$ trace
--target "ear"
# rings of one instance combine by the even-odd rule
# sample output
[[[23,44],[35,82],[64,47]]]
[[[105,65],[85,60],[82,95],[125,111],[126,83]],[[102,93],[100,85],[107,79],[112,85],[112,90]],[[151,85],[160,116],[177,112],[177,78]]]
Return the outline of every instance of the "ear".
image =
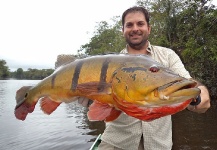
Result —
[[[122,27],[122,37],[124,37],[124,27]]]
[[[151,32],[151,25],[148,25],[148,31],[150,35]]]

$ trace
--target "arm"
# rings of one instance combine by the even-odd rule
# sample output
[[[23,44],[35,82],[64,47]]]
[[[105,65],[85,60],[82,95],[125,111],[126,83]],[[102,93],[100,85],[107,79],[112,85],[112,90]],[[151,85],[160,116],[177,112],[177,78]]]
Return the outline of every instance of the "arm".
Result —
[[[195,106],[189,105],[187,108],[188,110],[199,113],[205,113],[210,107],[210,98],[208,89],[202,84],[201,83],[197,81],[198,85],[197,83],[197,86],[201,91],[200,95],[201,99],[201,103]]]

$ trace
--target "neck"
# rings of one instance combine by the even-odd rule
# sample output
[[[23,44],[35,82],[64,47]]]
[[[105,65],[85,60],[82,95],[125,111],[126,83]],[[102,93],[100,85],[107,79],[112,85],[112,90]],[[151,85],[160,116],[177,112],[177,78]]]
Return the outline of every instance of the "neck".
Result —
[[[129,54],[148,54],[147,47],[148,49],[148,43],[150,42],[146,42],[146,44],[139,49],[137,49],[133,48],[128,45],[127,46],[127,50]]]

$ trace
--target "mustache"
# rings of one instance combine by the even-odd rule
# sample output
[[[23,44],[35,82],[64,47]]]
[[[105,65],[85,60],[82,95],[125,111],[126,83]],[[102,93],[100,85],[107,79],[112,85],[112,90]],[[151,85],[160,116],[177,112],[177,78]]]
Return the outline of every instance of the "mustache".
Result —
[[[129,33],[130,36],[137,35],[142,35],[142,33],[138,31],[131,31],[133,32]]]

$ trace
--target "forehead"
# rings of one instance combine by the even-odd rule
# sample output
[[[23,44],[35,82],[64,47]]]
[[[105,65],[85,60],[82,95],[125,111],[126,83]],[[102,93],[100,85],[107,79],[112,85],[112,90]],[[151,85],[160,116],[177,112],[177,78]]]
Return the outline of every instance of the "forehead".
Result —
[[[146,23],[146,20],[144,14],[142,12],[136,11],[137,12],[132,12],[127,14],[125,17],[125,24],[128,23],[136,22],[145,21]]]

